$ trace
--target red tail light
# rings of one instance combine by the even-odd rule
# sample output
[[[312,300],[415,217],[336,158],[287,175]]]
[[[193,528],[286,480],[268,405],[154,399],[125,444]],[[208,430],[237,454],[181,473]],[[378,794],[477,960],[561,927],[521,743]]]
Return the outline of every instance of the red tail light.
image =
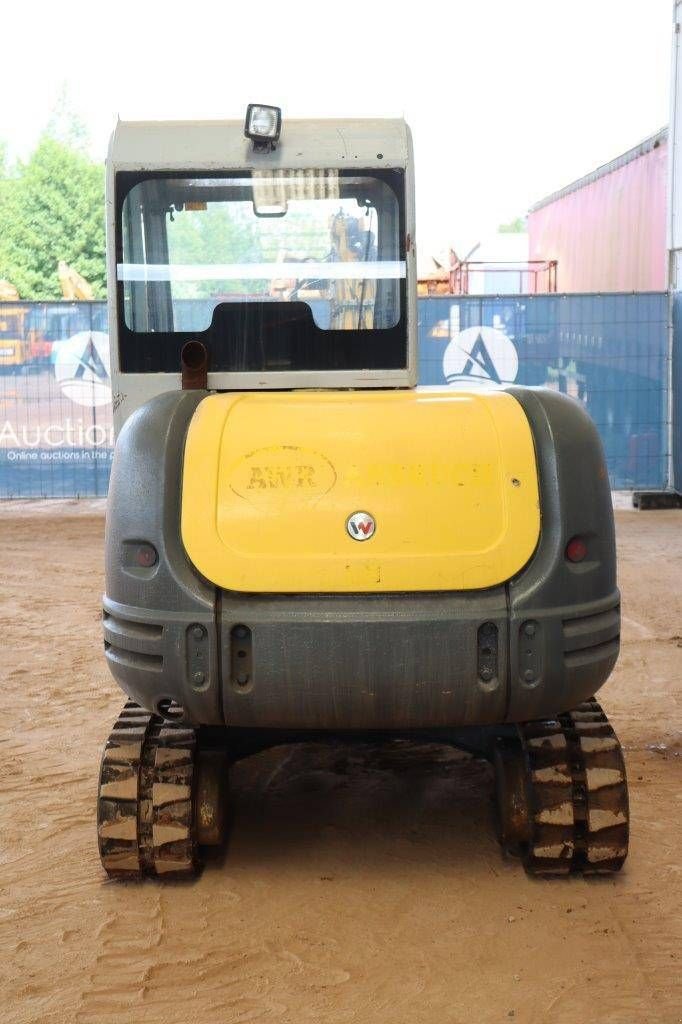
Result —
[[[573,563],[578,563],[583,561],[587,555],[588,551],[586,542],[581,536],[574,536],[567,544],[565,551],[565,556],[567,560]]]
[[[134,554],[135,563],[140,566],[146,568],[154,566],[158,559],[158,555],[154,546],[148,543],[140,543],[136,548]]]

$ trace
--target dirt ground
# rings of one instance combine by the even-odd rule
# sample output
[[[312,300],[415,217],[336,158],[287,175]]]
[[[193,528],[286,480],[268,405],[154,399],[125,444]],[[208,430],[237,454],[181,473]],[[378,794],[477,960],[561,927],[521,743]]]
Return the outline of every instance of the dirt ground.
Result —
[[[632,855],[620,877],[607,880],[534,881],[499,854],[492,821],[490,772],[484,763],[456,758],[441,748],[286,748],[242,762],[233,773],[234,820],[228,849],[191,884],[108,882],[100,867],[95,842],[94,803],[100,748],[122,700],[104,665],[100,632],[103,520],[99,504],[3,505],[0,511],[0,677],[5,708],[0,727],[0,1019],[4,1022],[227,1024],[246,1021],[329,1024],[510,1024],[671,1024],[682,1020],[682,512],[617,512],[624,619],[622,658],[601,697],[626,746],[633,817]]]

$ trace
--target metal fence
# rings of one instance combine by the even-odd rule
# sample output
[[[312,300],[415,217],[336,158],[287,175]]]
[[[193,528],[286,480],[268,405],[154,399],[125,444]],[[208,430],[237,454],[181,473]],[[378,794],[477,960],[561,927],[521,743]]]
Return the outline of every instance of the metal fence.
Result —
[[[104,496],[107,492],[113,444],[106,303],[17,303],[0,303],[0,498]]]
[[[477,377],[527,385],[544,385],[582,400],[599,429],[605,449],[611,485],[614,489],[664,489],[668,484],[670,445],[668,297],[666,293],[636,293],[628,294],[591,294],[420,300],[420,384],[439,384]]]
[[[664,293],[640,294],[515,296],[511,297],[432,297],[419,299],[419,378],[422,385],[473,385],[480,381],[542,385],[567,393],[585,404],[601,432],[613,488],[663,489],[669,482],[669,377],[668,296]],[[0,303],[0,498],[97,496],[106,495],[113,447],[106,304],[102,303],[57,303]]]

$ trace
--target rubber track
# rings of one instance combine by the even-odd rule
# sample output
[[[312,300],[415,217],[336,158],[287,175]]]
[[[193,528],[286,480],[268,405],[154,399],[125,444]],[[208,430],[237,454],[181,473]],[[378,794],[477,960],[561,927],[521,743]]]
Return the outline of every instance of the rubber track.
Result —
[[[170,724],[165,720],[142,709],[133,702],[127,702],[115,724],[104,749],[100,773],[98,797],[98,837],[100,856],[104,868],[111,877],[135,879],[147,876],[181,877],[195,874],[198,867],[193,811],[194,771],[197,738],[193,729]]]
[[[555,719],[527,723],[518,727],[526,770],[531,836],[525,851],[524,864],[528,872],[535,875],[555,875],[578,871],[584,874],[603,874],[620,870],[627,856],[629,833],[628,791],[622,749],[614,731],[599,704],[592,700]]]

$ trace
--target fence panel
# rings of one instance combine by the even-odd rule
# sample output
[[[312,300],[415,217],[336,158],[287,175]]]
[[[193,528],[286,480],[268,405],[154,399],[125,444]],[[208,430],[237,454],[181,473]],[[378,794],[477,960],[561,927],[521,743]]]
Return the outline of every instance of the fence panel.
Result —
[[[666,293],[635,293],[500,297],[432,298],[419,300],[419,378],[421,384],[470,383],[477,379],[551,387],[581,400],[598,426],[605,449],[612,488],[663,489],[667,484],[669,445],[668,380],[668,298]]]
[[[614,488],[664,488],[668,482],[668,299],[665,293],[644,294],[515,296],[511,297],[436,297],[419,299],[419,377],[421,385],[474,384],[478,381],[511,382],[551,387],[582,400],[597,424],[605,446],[611,483]],[[113,447],[106,304],[102,303],[14,303],[0,303],[0,498],[99,496],[106,495]],[[183,315],[191,325],[195,312],[189,302]]]
[[[113,449],[107,310],[104,302],[79,302],[31,303],[0,303],[0,498],[106,496]]]

